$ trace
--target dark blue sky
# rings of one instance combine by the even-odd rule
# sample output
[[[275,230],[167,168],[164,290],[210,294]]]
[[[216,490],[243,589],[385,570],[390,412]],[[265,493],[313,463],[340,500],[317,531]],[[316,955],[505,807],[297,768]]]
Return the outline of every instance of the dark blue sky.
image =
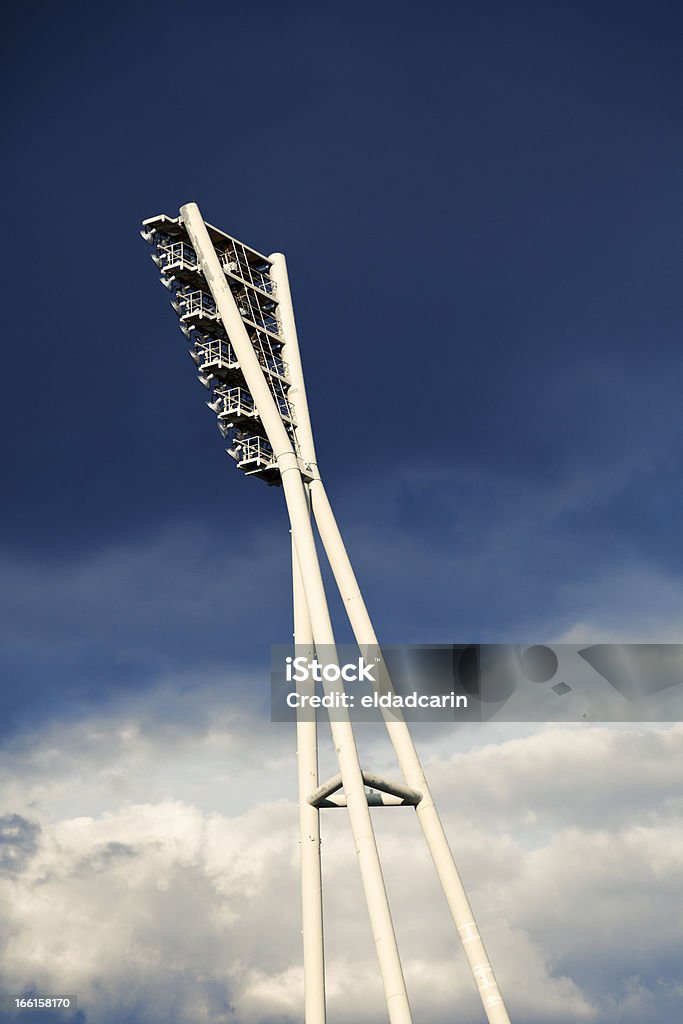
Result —
[[[679,640],[683,611],[681,509],[681,115],[680,6],[672,3],[251,5],[222,3],[27,4],[7,12],[3,43],[11,102],[5,122],[5,346],[3,387],[3,629],[5,728],[176,676],[267,662],[267,645],[291,632],[285,513],[278,493],[239,477],[222,446],[137,224],[194,199],[209,220],[264,252],[287,252],[322,469],[381,634],[388,640],[540,639],[585,626]]]

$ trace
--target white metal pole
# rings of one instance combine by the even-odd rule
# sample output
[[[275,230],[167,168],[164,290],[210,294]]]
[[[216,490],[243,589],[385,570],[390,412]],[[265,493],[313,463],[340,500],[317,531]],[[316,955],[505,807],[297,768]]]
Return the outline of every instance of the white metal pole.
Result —
[[[407,724],[400,713],[394,709],[383,717],[407,786],[421,791],[423,796],[416,808],[416,812],[490,1024],[511,1024],[437,810]],[[285,258],[282,254],[273,254],[271,273],[277,285],[281,316],[286,338],[286,357],[293,386],[290,395],[297,422],[297,437],[303,459],[311,465],[314,478],[309,485],[313,511],[320,535],[357,642],[361,646],[378,646],[378,641],[318,470]]]
[[[320,827],[320,810],[308,803],[308,797],[318,786],[317,724],[314,709],[307,714],[297,708],[297,757],[299,804],[302,925],[304,980],[304,1024],[325,1024],[326,1013]],[[294,614],[294,638],[297,655],[303,654],[311,660],[314,654],[313,635],[295,547],[292,539],[293,608]],[[311,679],[298,684],[297,689],[300,694],[311,695],[316,687]]]
[[[325,647],[333,651],[335,643],[303,482],[297,459],[253,347],[197,205],[192,203],[182,207],[180,213],[222,321],[232,343],[248,388],[253,398],[277,460],[316,648]],[[392,920],[350,719],[343,709],[336,709],[335,716],[330,716],[331,729],[345,791],[350,822],[356,848],[391,1024],[413,1024]]]
[[[274,253],[269,256],[271,263],[271,277],[276,285],[280,318],[283,330],[284,342],[283,357],[288,367],[288,372],[291,383],[288,393],[288,399],[295,412],[296,424],[296,435],[302,459],[314,477],[319,475],[299,347],[285,255],[281,253]]]
[[[415,808],[420,824],[457,929],[485,1011],[490,1024],[510,1024],[510,1020],[460,876],[407,724],[402,718],[391,720],[386,715],[385,723],[400,766],[408,786],[421,792],[422,798]],[[323,545],[329,560],[358,644],[378,647],[378,642],[321,479],[315,480],[310,485],[313,511]]]

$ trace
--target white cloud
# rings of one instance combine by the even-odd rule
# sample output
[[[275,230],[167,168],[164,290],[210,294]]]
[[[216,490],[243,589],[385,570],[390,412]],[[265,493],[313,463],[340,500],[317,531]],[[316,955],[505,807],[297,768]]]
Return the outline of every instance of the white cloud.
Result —
[[[0,981],[6,991],[27,986],[78,993],[89,1020],[109,1024],[131,1015],[139,1023],[212,1021],[251,1024],[299,1020],[301,1012],[297,821],[292,737],[288,730],[219,709],[209,727],[169,736],[151,722],[154,701],[150,696],[106,719],[88,720],[36,734],[4,761],[1,812],[21,815],[30,825],[10,831],[14,841],[29,837],[0,885],[3,953]],[[681,728],[531,727],[470,727],[434,743],[429,773],[470,896],[514,1019],[529,1024],[663,1024],[674,1018],[681,983],[670,952],[683,944],[683,925],[672,911],[683,886],[683,830],[680,824]],[[462,1024],[481,1022],[481,1010],[412,812],[381,810],[374,815],[416,1019],[446,1024],[456,1004]],[[342,810],[324,816],[324,854],[330,1017],[374,1024],[386,1017],[346,816]],[[393,775],[385,745],[367,727],[358,733],[366,764]]]

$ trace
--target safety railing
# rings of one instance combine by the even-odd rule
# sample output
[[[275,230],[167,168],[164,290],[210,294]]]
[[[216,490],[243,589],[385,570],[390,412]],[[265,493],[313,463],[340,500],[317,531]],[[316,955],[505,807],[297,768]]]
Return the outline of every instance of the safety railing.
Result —
[[[194,340],[193,359],[200,370],[214,368],[239,369],[239,363],[232,344],[228,341],[221,338],[208,339],[205,335],[202,340]],[[281,379],[280,384],[287,383],[287,364],[274,352],[271,341],[266,334],[260,334],[259,338],[251,338],[259,362],[269,378],[273,375]]]
[[[280,356],[279,351],[281,344],[262,331],[252,329],[249,334],[261,366],[268,371],[285,379],[288,379],[288,366]]]
[[[293,411],[287,397],[288,384],[276,377],[267,377],[270,390],[275,400],[275,402],[281,415],[295,425],[295,421]]]
[[[195,341],[193,357],[199,369],[201,370],[213,367],[224,367],[228,369],[237,369],[239,364],[231,342],[221,339],[209,340]]]
[[[244,417],[253,417],[257,415],[254,401],[249,391],[240,387],[229,387],[224,385],[215,388],[213,394],[213,401],[206,404],[215,412],[219,419],[223,419],[231,417],[239,418]]]
[[[244,282],[250,284],[268,294],[275,294],[276,288],[269,275],[269,264],[250,262],[246,249],[241,243],[235,242],[218,254],[224,271],[229,274],[240,279]]]
[[[230,451],[240,467],[254,463],[262,467],[275,466],[276,462],[271,444],[265,438],[258,436],[240,438]]]
[[[275,335],[280,335],[280,325],[276,313],[276,303],[271,300],[265,300],[249,289],[242,288],[234,292],[234,298],[241,316],[252,323],[257,327],[261,327]]]
[[[282,417],[288,420],[294,425],[296,425],[292,408],[288,400],[276,395],[275,400],[277,406]]]
[[[195,251],[192,247],[183,242],[167,240],[159,243],[157,247],[158,265],[161,270],[168,271],[175,269],[182,269],[197,270],[199,266]]]
[[[192,290],[179,289],[176,294],[176,299],[178,314],[182,318],[193,316],[217,318],[217,312],[215,303],[211,295],[208,294],[200,289]]]

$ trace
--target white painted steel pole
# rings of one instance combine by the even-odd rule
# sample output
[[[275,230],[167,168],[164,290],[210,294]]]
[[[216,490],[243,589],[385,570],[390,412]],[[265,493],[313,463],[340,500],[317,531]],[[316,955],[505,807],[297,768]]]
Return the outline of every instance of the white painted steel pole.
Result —
[[[400,712],[393,710],[384,716],[386,727],[407,785],[422,792],[423,797],[415,809],[478,990],[489,1024],[511,1024],[464,888],[408,727]],[[272,254],[272,275],[277,285],[281,315],[286,341],[286,357],[293,386],[290,395],[297,422],[297,437],[304,460],[311,464],[314,477],[309,486],[315,520],[357,642],[361,648],[366,646],[378,647],[378,641],[318,470],[285,258],[282,254]]]
[[[335,644],[305,492],[298,461],[221,266],[198,207],[193,203],[182,206],[180,213],[222,321],[233,346],[248,388],[254,400],[278,464],[316,648],[327,646],[332,650]],[[351,723],[346,711],[337,708],[338,719],[330,716],[331,729],[345,791],[350,822],[356,848],[391,1024],[413,1024],[394,930]]]
[[[407,724],[401,717],[391,720],[385,715],[386,727],[408,786],[421,792],[422,798],[415,808],[420,824],[457,929],[485,1011],[490,1024],[510,1024],[510,1020],[460,876]],[[378,642],[321,479],[311,482],[312,506],[319,533],[359,646],[369,645],[377,647]]]
[[[314,477],[319,476],[317,462],[305,386],[287,267],[285,256],[281,253],[274,253],[269,256],[271,263],[271,277],[277,288],[278,305],[284,340],[283,357],[288,367],[288,372],[291,383],[288,393],[288,399],[295,412],[296,426],[296,436],[302,459]]]
[[[326,1024],[326,1010],[321,857],[320,822],[320,810],[308,803],[308,796],[319,786],[316,711],[310,708],[308,714],[301,709],[297,709],[297,723],[296,727],[299,805],[303,957],[304,973],[304,1024]],[[305,655],[310,661],[314,655],[313,634],[295,548],[292,540],[292,555],[294,638],[297,655]],[[297,685],[298,694],[311,695],[316,690],[313,680],[306,680]]]

